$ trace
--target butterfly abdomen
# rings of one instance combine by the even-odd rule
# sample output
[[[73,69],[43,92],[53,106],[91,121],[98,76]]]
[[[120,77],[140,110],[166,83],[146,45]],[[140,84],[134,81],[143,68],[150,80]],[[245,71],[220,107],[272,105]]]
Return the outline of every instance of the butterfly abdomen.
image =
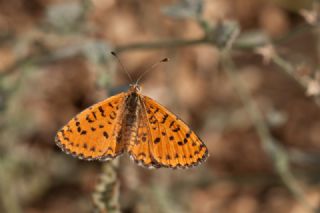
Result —
[[[137,120],[138,114],[138,110],[139,98],[137,93],[133,92],[127,96],[127,97],[125,101],[125,115],[123,118],[123,124],[121,131],[123,136],[122,139],[123,140],[125,144],[129,144],[131,138],[136,137],[137,128],[138,124]]]

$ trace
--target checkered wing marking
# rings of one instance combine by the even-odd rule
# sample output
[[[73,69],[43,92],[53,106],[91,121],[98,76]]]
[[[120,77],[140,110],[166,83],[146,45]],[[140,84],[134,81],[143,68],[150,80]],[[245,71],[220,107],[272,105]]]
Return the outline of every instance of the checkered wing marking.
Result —
[[[161,167],[180,168],[186,168],[195,166],[204,161],[208,156],[208,151],[206,146],[200,139],[185,123],[164,107],[150,98],[145,96],[141,96],[145,112],[148,122],[148,129],[144,130],[150,132],[148,138],[150,152],[152,157]]]
[[[96,104],[86,109],[80,113],[71,120],[63,128],[59,130],[56,136],[56,143],[65,152],[81,159],[94,160],[106,160],[114,158],[122,153],[125,148],[119,139],[117,144],[117,137],[121,127],[121,125],[124,107],[124,102],[126,93],[120,93]]]

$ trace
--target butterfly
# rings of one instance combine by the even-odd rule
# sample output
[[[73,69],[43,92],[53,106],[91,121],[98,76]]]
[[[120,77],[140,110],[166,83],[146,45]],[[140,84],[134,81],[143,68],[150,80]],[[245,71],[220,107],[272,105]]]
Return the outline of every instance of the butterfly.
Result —
[[[175,168],[188,168],[197,165],[205,160],[208,156],[208,150],[206,146],[194,132],[179,118],[154,100],[141,94],[141,90],[138,84],[139,79],[135,84],[131,84],[129,90],[110,97],[86,109],[74,117],[63,127],[57,133],[55,140],[57,145],[65,152],[81,159],[92,160],[108,160],[116,158],[125,152],[138,164],[148,168],[158,168],[162,167]]]

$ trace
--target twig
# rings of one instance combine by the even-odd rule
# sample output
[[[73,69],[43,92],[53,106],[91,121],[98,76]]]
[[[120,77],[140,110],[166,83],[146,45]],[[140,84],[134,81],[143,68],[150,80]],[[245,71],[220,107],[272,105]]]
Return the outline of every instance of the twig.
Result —
[[[32,55],[28,55],[19,59],[13,64],[5,69],[1,71],[0,77],[3,77],[16,71],[21,67],[23,67],[30,64],[35,65],[39,65],[57,61],[63,59],[65,59],[79,55],[83,53],[83,49],[78,46],[73,46],[65,48],[56,50],[49,51],[45,53],[39,53]]]
[[[279,66],[282,70],[283,71],[291,78],[297,82],[302,88],[306,89],[308,84],[301,79],[296,77],[294,73],[296,71],[294,67],[294,66],[277,54],[275,54],[271,59],[273,63],[274,63]]]
[[[173,39],[155,42],[145,43],[138,43],[120,46],[119,46],[115,48],[115,52],[120,52],[133,50],[140,49],[138,50],[144,49],[148,49],[167,48],[171,48],[185,46],[203,44],[208,43],[208,40],[205,38],[202,38],[198,39],[187,40],[177,39]]]
[[[294,80],[306,91],[308,90],[310,78],[308,79],[299,78],[297,75],[295,75],[296,68],[291,64],[283,58],[277,54],[275,54],[271,59],[273,63],[280,67],[282,71],[284,71],[288,76]],[[312,99],[316,105],[320,106],[320,100],[318,96],[314,96]]]
[[[149,49],[168,48],[183,47],[192,45],[207,44],[215,46],[216,44],[214,40],[208,39],[211,37],[206,35],[201,38],[192,39],[188,40],[182,39],[171,39],[162,41],[154,42],[148,42],[136,43],[115,47],[113,51],[118,52],[129,51],[141,49],[147,50]],[[52,62],[62,58],[56,56],[62,53],[58,50],[57,52],[53,51],[49,51],[45,53],[29,55],[18,60],[12,65],[1,71],[1,76],[13,73],[16,70],[28,64],[38,64]],[[241,50],[245,51],[252,50],[258,47],[268,44],[271,41],[263,39],[258,41],[253,42],[249,42],[239,39],[234,42],[233,46],[233,50]],[[296,36],[306,32],[312,28],[308,24],[303,24],[294,29],[282,37],[272,42],[275,44],[279,44],[283,43]],[[77,54],[82,51],[80,48],[76,48],[75,52],[74,52],[69,55]],[[75,49],[72,47],[68,47],[68,49]]]
[[[119,196],[119,191],[120,183],[118,179],[117,173],[118,163],[119,165],[118,158],[114,160],[110,161],[103,164],[103,169],[101,177],[101,182],[96,186],[96,190],[93,195],[93,202],[96,208],[95,212],[102,213],[120,213]]]
[[[152,42],[146,42],[136,43],[115,47],[115,51],[118,52],[137,50],[145,49],[146,50],[148,49],[169,48],[183,47],[191,45],[208,44],[212,45],[216,45],[215,41],[208,38],[211,36],[204,36],[203,38],[193,39],[188,40],[180,39],[171,39],[162,41]],[[281,44],[286,42],[294,37],[309,31],[313,28],[306,24],[302,24],[297,27],[282,37],[281,37],[271,42],[277,44]],[[261,40],[254,42],[249,43],[244,41],[240,39],[236,39],[233,44],[233,50],[252,50],[258,47],[268,44],[271,40]]]

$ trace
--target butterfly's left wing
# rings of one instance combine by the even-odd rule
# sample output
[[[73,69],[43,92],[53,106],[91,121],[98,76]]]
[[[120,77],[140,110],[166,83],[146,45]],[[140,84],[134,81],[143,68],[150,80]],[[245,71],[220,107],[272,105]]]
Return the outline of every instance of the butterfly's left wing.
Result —
[[[142,107],[147,120],[149,136],[148,140],[151,156],[160,166],[174,168],[188,168],[197,165],[203,161],[208,157],[208,151],[206,146],[194,132],[181,120],[167,109],[150,98],[142,95],[140,97],[142,103]],[[141,136],[138,135],[142,140]]]
[[[86,109],[69,121],[69,123],[59,130],[56,136],[56,143],[65,152],[81,159],[94,160],[106,160],[114,158],[119,155],[124,151],[125,146],[117,141],[117,137],[121,128],[121,124],[124,107],[124,100],[127,93],[120,93],[96,104]]]

